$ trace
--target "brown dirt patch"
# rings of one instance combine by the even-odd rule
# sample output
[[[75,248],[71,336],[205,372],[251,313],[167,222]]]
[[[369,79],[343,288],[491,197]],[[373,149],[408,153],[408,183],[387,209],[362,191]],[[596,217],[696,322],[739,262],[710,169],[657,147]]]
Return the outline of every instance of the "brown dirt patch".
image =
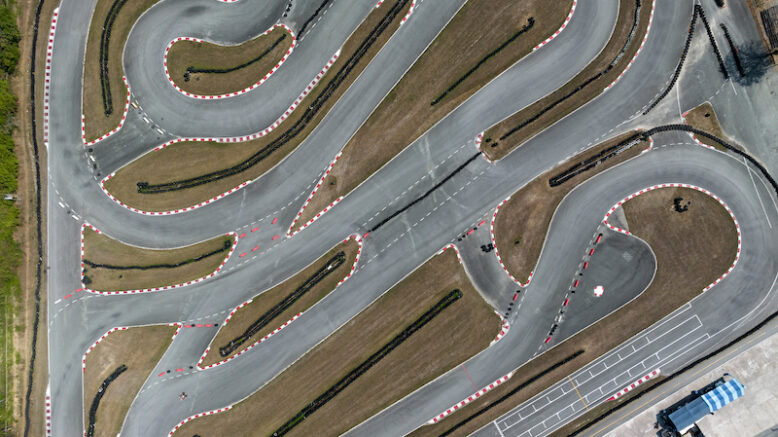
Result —
[[[395,156],[432,126],[500,73],[529,53],[535,45],[549,36],[560,27],[570,10],[572,1],[547,2],[540,0],[530,0],[519,2],[507,0],[469,0],[461,9],[345,146],[339,161],[306,208],[298,223],[302,225],[337,198],[346,195]],[[496,49],[527,23],[530,16],[536,21],[532,27],[483,64],[433,107],[430,103],[472,68],[485,56]]]
[[[176,326],[148,326],[131,328],[123,331],[115,331],[102,340],[87,356],[84,378],[84,425],[88,426],[89,413],[94,397],[103,381],[123,363],[128,369],[112,382],[106,390],[97,410],[95,425],[95,436],[113,437],[119,434],[126,414],[137,393],[172,341],[172,336],[176,329]]]
[[[637,155],[648,147],[648,141],[642,141],[626,151],[607,160],[593,169],[576,176],[561,185],[554,187],[549,186],[549,179],[578,162],[592,157],[630,137],[637,132],[630,132],[614,138],[571,158],[558,166],[540,176],[515,193],[500,209],[495,222],[495,230],[496,244],[501,258],[510,273],[522,283],[526,283],[539,258],[550,222],[559,203],[574,187],[591,177]]]
[[[167,58],[167,65],[171,78],[179,87],[188,92],[201,95],[217,95],[240,91],[255,84],[275,66],[284,56],[292,45],[292,35],[281,26],[236,46],[225,46],[206,42],[178,41],[171,46]],[[261,58],[252,64],[236,70],[224,73],[189,73],[189,80],[186,79],[187,68],[192,67],[199,70],[206,69],[231,69],[260,57]]]
[[[182,435],[268,435],[390,340],[456,287],[465,294],[320,409],[308,417],[293,430],[290,435],[339,435],[440,374],[459,364],[487,346],[499,330],[499,319],[470,283],[454,252],[449,250],[427,262],[256,393],[226,413],[200,418],[186,424],[178,432]]]
[[[209,351],[202,363],[203,367],[231,357],[271,332],[293,317],[297,313],[305,311],[330,293],[342,279],[348,275],[356,259],[359,246],[352,238],[347,241],[341,243],[293,277],[254,298],[252,302],[238,310],[227,323],[223,325],[211,343]],[[337,271],[330,274],[314,286],[304,295],[285,311],[278,315],[264,328],[252,336],[233,352],[226,356],[222,357],[219,352],[219,347],[225,346],[233,339],[240,335],[261,316],[281,301],[320,269],[327,265],[328,261],[334,256],[341,251],[345,252],[346,258],[344,263],[337,267]]]
[[[244,160],[280,137],[303,116],[305,109],[310,106],[351,56],[397,1],[385,1],[380,7],[373,10],[348,39],[341,50],[341,54],[314,91],[307,96],[284,122],[269,135],[255,140],[240,143],[186,142],[173,144],[159,151],[147,154],[119,170],[105,185],[106,189],[127,204],[146,211],[162,211],[186,207],[214,197],[249,180],[255,179],[273,167],[298,146],[311,132],[396,30],[412,2],[407,3],[402,10],[361,59],[314,117],[308,123],[304,129],[265,159],[244,172],[210,183],[187,189],[164,193],[138,194],[136,183],[142,180],[153,184],[169,182],[221,170]]]
[[[439,435],[500,398],[550,366],[581,349],[584,353],[540,378],[457,429],[451,436],[465,436],[513,408],[647,328],[699,294],[703,288],[712,282],[728,269],[736,256],[737,236],[734,224],[728,213],[717,201],[702,193],[689,189],[658,189],[634,198],[623,205],[631,232],[648,243],[656,255],[657,269],[653,282],[641,295],[605,318],[520,367],[509,381],[435,425],[421,427],[410,435],[414,437]],[[673,200],[676,196],[692,202],[687,213],[674,212]]]
[[[126,2],[120,10],[114,22],[111,32],[109,47],[108,68],[113,111],[110,115],[106,115],[104,111],[100,74],[100,64],[99,60],[101,35],[108,13],[115,0],[98,0],[93,13],[87,40],[87,47],[85,56],[82,110],[85,118],[86,140],[91,141],[110,131],[118,126],[124,111],[127,94],[127,88],[123,80],[124,73],[122,63],[123,50],[130,30],[142,13],[159,0],[141,0]]]
[[[734,144],[725,135],[719,123],[717,116],[713,107],[708,101],[698,106],[687,112],[684,118],[689,125],[707,132],[731,144]],[[729,150],[718,142],[701,136],[698,140],[719,150],[725,151]]]
[[[149,249],[126,245],[103,234],[99,234],[89,229],[84,229],[84,259],[94,263],[117,266],[142,266],[160,264],[176,264],[224,248],[227,243],[233,244],[233,239],[228,236],[222,236],[181,248],[165,250]],[[124,270],[86,266],[84,271],[85,283],[91,289],[105,291],[125,290],[158,287],[185,282],[203,277],[215,271],[227,256],[229,249],[220,252],[196,261],[173,268],[138,269]]]
[[[590,78],[605,70],[621,50],[628,38],[633,25],[636,6],[635,0],[621,0],[619,14],[616,26],[609,42],[600,54],[583,70],[570,81],[547,96],[528,106],[487,130],[484,137],[494,139],[495,147],[483,145],[483,153],[492,160],[499,160],[526,141],[602,93],[604,88],[614,81],[624,70],[640,46],[646,32],[651,11],[651,0],[643,1],[640,10],[638,27],[625,53],[609,72],[590,83],[582,90],[557,105],[532,122],[511,134],[508,132],[542,111],[554,102],[573,91]]]

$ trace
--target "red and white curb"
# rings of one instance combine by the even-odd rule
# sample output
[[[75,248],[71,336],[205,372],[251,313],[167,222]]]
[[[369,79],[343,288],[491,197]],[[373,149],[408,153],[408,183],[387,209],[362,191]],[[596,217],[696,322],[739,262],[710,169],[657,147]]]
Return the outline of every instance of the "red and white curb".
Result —
[[[487,386],[484,387],[460,402],[450,407],[450,408],[429,420],[426,424],[434,424],[457,411],[459,409],[476,400],[498,386],[507,381],[513,376],[514,372],[510,372]]]
[[[86,365],[86,360],[89,353],[103,340],[110,334],[114,332],[128,329],[128,327],[114,327],[109,330],[94,342],[87,350],[82,356],[82,373],[85,373]]]
[[[491,341],[489,347],[501,340],[508,332],[510,328],[510,324],[507,321],[499,312],[495,311],[495,314],[497,314],[501,321],[501,327],[499,332],[493,340]]]
[[[564,22],[560,28],[552,35],[545,40],[534,47],[532,51],[534,52],[550,42],[558,36],[565,28],[568,24],[572,18],[576,8],[577,4],[577,0],[573,0],[572,6],[570,11]]]
[[[416,0],[412,0],[411,5],[408,12],[407,13],[403,18],[400,24],[401,25],[405,23],[412,14],[413,13],[416,6]],[[378,2],[378,6],[380,6],[380,5],[383,0]]]
[[[498,213],[500,209],[510,198],[510,196],[501,202],[495,209],[491,221],[490,228],[492,243],[494,247],[494,252],[497,259],[502,268],[512,281],[521,287],[526,288],[530,284],[534,271],[530,272],[526,283],[522,283],[512,275],[505,265],[499,253],[497,246],[495,235],[495,223]]]
[[[638,386],[659,375],[660,373],[660,369],[657,369],[642,377],[628,386],[616,393],[614,395],[607,399],[607,401],[612,401],[617,399],[634,389]]]
[[[194,419],[201,417],[219,413],[227,411],[231,409],[233,405],[228,405],[228,406],[218,409],[196,414],[188,417],[182,421],[178,424],[169,432],[168,437],[172,436],[179,428],[188,422]],[[221,0],[219,1],[225,1]]]
[[[738,241],[736,255],[732,264],[724,274],[723,274],[712,283],[705,287],[702,292],[707,291],[722,281],[735,267],[740,257],[741,249],[741,230],[738,222],[734,214],[730,208],[721,198],[709,191],[703,188],[694,185],[678,183],[664,184],[654,185],[634,193],[628,196],[613,206],[606,214],[603,219],[603,223],[611,229],[624,234],[630,235],[629,231],[619,228],[608,223],[608,219],[611,214],[629,200],[639,195],[656,189],[665,188],[686,188],[693,189],[708,195],[720,203],[730,215],[736,227]]]
[[[58,13],[59,7],[53,10],[52,18],[47,45],[47,53],[45,66],[44,91],[43,126],[44,144],[48,149],[49,127],[49,101],[50,93],[51,71],[51,60],[53,52],[53,46],[55,37],[56,25],[58,17]]]
[[[710,145],[704,143],[699,140],[693,133],[689,132],[687,133],[696,144],[707,148],[713,150],[717,150],[716,148]],[[687,114],[691,111],[687,111],[682,114],[682,119],[683,123],[688,125],[686,118]]]
[[[198,38],[190,37],[178,37],[169,42],[165,49],[163,62],[165,74],[169,82],[177,91],[186,96],[197,99],[220,99],[232,97],[244,94],[258,87],[275,73],[292,53],[296,45],[296,38],[294,33],[291,28],[283,24],[276,24],[264,32],[261,36],[267,35],[275,29],[280,27],[289,33],[292,39],[291,45],[285,54],[274,67],[257,82],[244,89],[234,92],[217,95],[201,95],[188,92],[179,87],[172,78],[168,70],[167,61],[168,52],[175,43],[181,41],[188,41],[203,44],[205,41]]]
[[[436,255],[438,255],[442,254],[448,249],[452,249],[455,251],[458,261],[461,265],[464,265],[463,260],[461,257],[460,253],[456,245],[452,243],[445,246],[436,253]]]
[[[235,354],[223,360],[203,367],[202,364],[210,350],[211,344],[204,351],[197,363],[197,368],[201,370],[212,368],[223,364],[236,358],[252,349],[267,340],[271,337],[279,332],[301,316],[304,312],[298,312],[295,316],[273,331]],[[339,281],[330,293],[336,289],[353,275],[357,267],[362,251],[363,241],[362,237],[356,234],[352,234],[342,242],[346,242],[350,239],[354,239],[358,245],[357,253],[351,269],[347,275]],[[232,310],[221,325],[222,329],[226,325],[237,311],[252,302],[254,298],[251,298],[237,306]]]
[[[101,136],[94,140],[88,142],[86,141],[85,118],[83,114],[81,118],[82,136],[82,141],[84,144],[84,146],[88,146],[93,145],[105,139],[118,132],[123,126],[125,122],[129,109],[131,101],[131,97],[130,86],[125,76],[122,77],[122,78],[127,89],[127,94],[126,101],[122,116],[118,126],[109,132]]]
[[[338,58],[340,54],[339,49],[328,62],[325,66],[314,78],[287,110],[269,127],[261,131],[244,136],[232,137],[202,137],[180,138],[169,141],[146,153],[151,153],[162,149],[170,145],[183,142],[203,142],[236,143],[249,141],[266,136],[278,127],[282,122],[288,118],[291,114],[320,81]],[[113,201],[123,207],[134,212],[146,215],[168,215],[177,214],[193,210],[199,208],[222,198],[244,187],[253,182],[253,180],[247,181],[219,195],[207,200],[194,205],[174,210],[164,211],[144,211],[125,204],[110,193],[103,185],[117,173],[115,171],[100,182],[100,186],[103,192]]]
[[[482,131],[475,137],[474,142],[476,149],[480,152],[482,157],[488,162],[492,165],[496,162],[492,160],[483,152],[483,150],[481,146],[483,140],[484,132]]]
[[[226,257],[214,272],[200,278],[176,284],[158,287],[118,291],[102,291],[90,289],[83,282],[82,276],[82,284],[83,290],[92,293],[104,295],[130,294],[160,291],[183,287],[204,281],[217,275],[222,269],[228,261],[236,249],[239,239],[235,232],[228,232],[226,235],[233,237],[233,243],[231,248]],[[81,266],[82,272],[85,267],[84,261],[85,251],[84,229],[87,227],[99,234],[103,232],[90,224],[86,223],[82,225],[80,251],[81,249]]]
[[[304,211],[318,190],[323,184],[325,179],[329,174],[342,154],[341,150],[331,162],[321,177],[319,181],[307,198],[287,231],[287,236],[293,236],[310,225],[342,200],[343,196],[340,196],[328,206],[326,207],[315,216],[309,220],[298,229],[294,230],[295,225],[301,217]]]
[[[644,46],[648,38],[654,16],[655,6],[656,1],[654,0],[652,2],[652,6],[648,24],[643,40],[641,44],[632,59],[629,63],[616,79],[609,85],[604,89],[604,91],[608,90],[614,86],[625,74],[631,67],[638,57]]]
[[[51,428],[51,398],[50,385],[47,385],[45,401],[45,419],[46,435],[50,437],[52,433]]]

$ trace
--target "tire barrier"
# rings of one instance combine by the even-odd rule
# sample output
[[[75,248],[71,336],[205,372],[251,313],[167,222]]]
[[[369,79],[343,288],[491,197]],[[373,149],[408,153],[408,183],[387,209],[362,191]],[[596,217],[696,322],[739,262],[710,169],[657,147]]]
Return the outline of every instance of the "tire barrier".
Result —
[[[713,47],[719,63],[719,68],[726,80],[729,76],[716,43],[704,14],[704,11],[699,4],[695,4],[692,18],[689,27],[687,38],[679,62],[676,67],[675,71],[669,83],[658,97],[643,111],[643,115],[647,114],[662,100],[666,97],[673,88],[678,79],[688,52],[692,38],[694,34],[696,21],[699,16],[702,20],[707,32],[710,42]]]
[[[740,77],[744,77],[745,73],[738,51],[732,39],[727,27],[724,23],[720,23],[720,26],[723,31],[724,35],[734,59],[735,65]]]
[[[191,178],[166,183],[152,184],[145,182],[137,182],[138,193],[149,194],[176,191],[194,187],[212,182],[241,173],[256,165],[302,132],[318,113],[329,99],[346,79],[362,58],[382,34],[410,0],[398,0],[362,42],[358,48],[346,61],[306,109],[301,118],[277,138],[245,160],[231,167]]]
[[[223,358],[228,356],[269,324],[274,319],[290,307],[320,282],[344,264],[346,260],[346,252],[340,251],[331,258],[320,268],[291,293],[263,314],[245,329],[243,333],[231,340],[226,345],[219,347],[219,355]]]
[[[445,296],[431,308],[409,325],[405,329],[359,365],[295,415],[275,431],[272,435],[278,437],[285,435],[306,418],[319,409],[390,353],[394,349],[406,340],[453,303],[463,296],[462,290],[455,289]]]
[[[86,437],[94,437],[95,433],[94,429],[95,427],[97,410],[101,400],[110,384],[124,372],[129,368],[124,364],[122,364],[114,370],[102,383],[94,397],[89,412],[87,429],[85,433]]]
[[[84,229],[88,228],[99,234],[102,231],[87,223],[83,223],[81,230],[81,241],[80,245],[81,253],[82,286],[85,291],[92,293],[106,295],[129,294],[151,292],[167,290],[186,286],[201,282],[207,279],[212,278],[219,273],[230,259],[236,248],[240,237],[234,232],[230,232],[225,234],[233,239],[231,246],[227,254],[221,264],[211,273],[202,277],[188,281],[171,285],[157,287],[117,291],[105,291],[95,290],[88,287],[88,278],[82,275],[86,267],[85,258],[85,250]]]
[[[186,70],[183,76],[185,81],[189,81],[191,73],[218,74],[224,74],[240,70],[257,62],[271,52],[282,42],[286,39],[287,34],[283,34],[274,41],[272,45],[255,58],[236,66],[228,68],[198,68],[192,65],[186,68]]]
[[[583,354],[585,350],[579,350],[574,353],[550,366],[531,377],[504,395],[488,404],[469,416],[459,422],[444,432],[440,434],[440,437],[448,436],[477,417],[485,413],[494,407],[500,404],[512,396],[546,375]]]
[[[323,0],[323,1],[310,17],[304,22],[300,29],[298,33],[299,37],[302,38],[307,28],[313,21],[333,0]]]
[[[225,240],[223,247],[198,256],[194,258],[190,258],[180,262],[172,264],[131,265],[123,266],[95,263],[85,259],[82,260],[83,263],[92,268],[102,268],[116,270],[139,270],[162,269],[170,269],[193,263],[221,253],[231,251],[233,242],[230,240]]]
[[[36,252],[38,259],[36,265],[34,295],[34,314],[32,326],[32,336],[27,378],[27,384],[24,401],[24,421],[23,436],[28,437],[31,424],[30,409],[34,378],[34,372],[37,355],[37,346],[41,306],[41,291],[43,256],[42,230],[40,157],[37,139],[37,122],[35,101],[36,63],[37,46],[40,21],[44,0],[38,0],[33,24],[30,55],[29,83],[31,116],[30,116],[35,186],[35,212],[36,216],[35,225]],[[50,80],[50,61],[58,7],[53,12],[47,49],[46,68],[44,80],[45,105],[48,106],[48,92]],[[48,109],[44,109],[44,146],[48,140]],[[50,426],[47,418],[47,432],[50,432]]]
[[[561,185],[574,177],[598,166],[607,160],[627,150],[639,142],[647,139],[644,134],[639,132],[616,144],[602,151],[598,154],[577,163],[561,173],[549,179],[549,187],[555,187]]]
[[[695,190],[703,193],[711,197],[719,203],[729,214],[735,225],[737,236],[737,245],[736,254],[732,264],[724,273],[713,282],[705,287],[701,292],[706,292],[719,283],[733,270],[739,261],[742,245],[740,228],[739,223],[730,207],[718,196],[703,188],[694,185],[679,183],[670,183],[668,184],[662,184],[651,186],[627,196],[616,204],[612,206],[603,218],[603,223],[612,230],[622,233],[626,235],[632,235],[629,231],[619,228],[608,223],[608,218],[621,206],[628,201],[642,194],[661,188],[686,188]]]
[[[427,197],[433,192],[458,173],[482,154],[479,152],[470,157],[470,158],[430,189],[421,196],[417,198],[405,206],[386,217],[368,230],[368,233],[374,232],[392,219],[398,215],[404,212]]]
[[[430,105],[434,106],[442,100],[452,91],[471,75],[486,62],[497,54],[520,36],[530,30],[534,26],[535,22],[534,17],[529,17],[526,24],[494,50],[482,58],[469,70],[443,92],[431,101]]]
[[[110,83],[108,66],[109,58],[109,47],[112,28],[119,12],[127,0],[114,0],[106,16],[101,34],[99,53],[99,64],[101,88],[102,97],[105,115],[109,117],[113,112],[112,97],[110,87]]]
[[[605,69],[590,77],[576,88],[547,105],[537,113],[521,122],[499,137],[500,141],[504,140],[535,121],[548,112],[585,88],[610,72],[621,59],[630,45],[633,39],[639,24],[639,16],[641,8],[641,0],[635,0],[636,6],[632,27],[628,37],[621,49]]]
[[[646,30],[642,41],[640,45],[635,53],[633,57],[624,69],[615,80],[602,91],[606,91],[616,85],[627,72],[633,64],[637,59],[643,48],[648,38],[651,28],[653,20],[656,2],[656,0],[651,0],[651,9]]]

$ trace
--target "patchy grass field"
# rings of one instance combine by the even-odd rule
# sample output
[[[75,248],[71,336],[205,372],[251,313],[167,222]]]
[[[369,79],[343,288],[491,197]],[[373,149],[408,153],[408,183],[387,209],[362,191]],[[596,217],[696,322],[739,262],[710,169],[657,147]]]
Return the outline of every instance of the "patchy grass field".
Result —
[[[465,294],[330,401],[295,427],[288,435],[339,435],[440,374],[454,367],[486,347],[499,330],[499,319],[470,283],[453,250],[449,250],[428,261],[349,322],[254,394],[225,413],[195,419],[179,429],[177,435],[236,435],[265,436],[270,434],[391,339],[453,289],[460,289]]]
[[[341,157],[304,212],[298,223],[302,225],[337,198],[347,194],[416,139],[438,121],[500,73],[530,52],[532,48],[559,28],[571,9],[572,1],[562,0],[551,2],[540,0],[513,1],[507,0],[469,0],[461,9],[345,146]],[[535,21],[531,27],[491,57],[487,57],[526,25],[531,17]],[[431,104],[462,77],[461,82],[434,105]],[[465,76],[473,67],[478,67],[469,76]]]
[[[103,234],[99,234],[89,229],[84,229],[85,264],[88,261],[96,264],[116,266],[146,266],[162,264],[176,264],[189,260],[193,260],[186,264],[171,268],[131,269],[120,269],[85,266],[84,283],[91,289],[105,291],[125,290],[158,287],[180,283],[199,278],[214,272],[227,256],[234,239],[228,236],[223,236],[181,248],[166,250],[149,249],[126,245]],[[213,253],[196,261],[195,259]]]
[[[628,40],[633,26],[637,0],[621,0],[619,14],[614,32],[603,51],[585,68],[569,82],[542,99],[524,108],[486,131],[484,138],[493,138],[494,142],[482,146],[484,154],[492,160],[500,159],[529,139],[602,93],[604,88],[614,81],[630,62],[642,42],[646,32],[651,11],[651,0],[642,0],[637,29],[623,55],[609,72],[590,83],[583,89],[550,109],[538,118],[511,133],[514,129],[530,120],[555,102],[582,86],[590,78],[605,70],[613,62]]]
[[[731,144],[735,144],[729,140],[723,132],[713,107],[708,101],[698,106],[687,112],[685,119],[689,125],[705,131]],[[698,140],[719,150],[725,151],[729,150],[718,142],[705,138],[698,138]]]
[[[648,147],[648,141],[642,141],[628,150],[581,174],[556,187],[550,187],[549,179],[576,163],[597,155],[602,151],[623,141],[637,132],[630,132],[614,138],[571,158],[555,168],[540,176],[512,195],[509,201],[500,208],[495,224],[496,245],[504,264],[512,275],[525,284],[538,261],[552,216],[558,205],[567,193],[587,179],[601,172],[637,155]]]
[[[353,239],[349,240],[338,245],[299,273],[273,288],[262,293],[249,304],[239,309],[227,323],[223,325],[211,343],[210,349],[200,366],[206,366],[231,357],[271,332],[293,317],[297,313],[305,311],[330,293],[341,280],[350,272],[356,258],[359,246]],[[333,274],[328,275],[315,285],[290,307],[271,320],[265,327],[250,337],[237,349],[225,356],[220,355],[219,348],[228,344],[232,340],[239,336],[254,322],[274,306],[280,302],[319,270],[327,265],[329,260],[343,250],[346,256],[345,262],[338,266]]]
[[[303,129],[268,157],[244,172],[192,188],[163,193],[147,194],[138,193],[136,182],[144,181],[154,184],[169,182],[197,176],[227,168],[244,160],[279,138],[302,118],[305,110],[315,102],[320,93],[337,74],[390,9],[398,1],[384,1],[382,6],[373,10],[348,39],[342,48],[340,56],[317,86],[300,104],[297,110],[269,135],[255,140],[241,143],[187,142],[174,144],[156,152],[149,153],[119,170],[105,185],[106,189],[127,204],[146,211],[163,211],[189,206],[211,198],[239,185],[245,181],[255,179],[277,164],[306,138],[396,30],[409,7],[410,1],[366,52],[321,108],[308,122]]]
[[[737,242],[736,228],[728,213],[717,201],[702,193],[689,189],[660,189],[646,193],[627,202],[623,206],[631,232],[648,243],[656,255],[657,270],[653,281],[641,295],[605,318],[520,367],[509,381],[435,425],[421,427],[411,434],[412,437],[440,435],[468,418],[467,422],[448,435],[464,436],[489,422],[637,334],[693,298],[730,267],[736,254]],[[585,352],[533,382],[501,402],[496,401],[551,365],[573,354],[579,349]],[[673,200],[677,196],[691,202],[688,211],[681,213],[675,212]],[[489,405],[493,406],[482,412]]]
[[[85,428],[89,423],[89,412],[94,398],[102,382],[118,367],[123,363],[128,369],[112,382],[105,391],[97,410],[95,425],[95,436],[115,437],[119,434],[125,416],[137,393],[172,341],[176,326],[158,326],[136,327],[126,330],[113,332],[98,344],[87,356],[86,369],[83,379],[84,395],[84,420]]]
[[[112,26],[108,48],[108,73],[113,110],[110,115],[105,115],[100,75],[100,53],[101,37],[106,20],[115,0],[98,0],[93,13],[88,36],[84,67],[84,74],[82,110],[85,118],[86,140],[90,141],[95,139],[117,127],[122,117],[126,101],[127,89],[123,80],[124,73],[122,63],[122,57],[125,44],[131,28],[143,12],[159,0],[139,0],[127,2],[120,8]]]
[[[167,65],[171,77],[178,86],[188,92],[203,95],[218,95],[239,91],[257,83],[265,75],[281,60],[292,45],[292,35],[282,27],[277,27],[267,34],[264,34],[242,44],[234,46],[224,46],[205,42],[181,41],[174,43],[168,52]],[[187,76],[187,71],[190,67],[196,70],[215,69],[222,70],[237,68],[231,71],[222,73],[191,72]],[[237,67],[252,61],[254,62],[241,68]]]

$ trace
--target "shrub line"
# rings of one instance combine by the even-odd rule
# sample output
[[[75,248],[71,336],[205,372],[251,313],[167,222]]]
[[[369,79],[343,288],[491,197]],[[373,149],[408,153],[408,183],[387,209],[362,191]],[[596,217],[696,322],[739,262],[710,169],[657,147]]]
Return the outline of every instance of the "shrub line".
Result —
[[[180,262],[172,264],[167,263],[146,265],[127,265],[121,266],[117,265],[103,264],[93,262],[83,258],[83,263],[94,268],[103,268],[115,270],[142,270],[157,269],[161,268],[170,269],[193,263],[217,254],[228,251],[232,248],[232,240],[225,240],[223,247]]]
[[[121,8],[123,7],[127,0],[114,0],[114,2],[109,10],[104,23],[101,35],[99,54],[99,63],[101,87],[105,116],[109,116],[113,113],[112,96],[110,88],[110,81],[108,72],[109,52],[110,39],[112,27]]]

